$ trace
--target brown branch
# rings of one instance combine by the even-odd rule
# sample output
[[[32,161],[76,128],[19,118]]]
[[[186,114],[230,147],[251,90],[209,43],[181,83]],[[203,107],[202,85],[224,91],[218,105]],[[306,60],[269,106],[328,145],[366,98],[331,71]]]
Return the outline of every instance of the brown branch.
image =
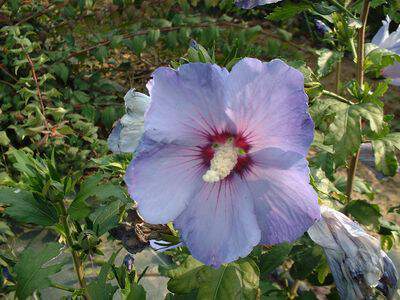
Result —
[[[269,22],[265,22],[261,23],[256,21],[257,22],[249,22],[248,25],[253,26],[258,25],[262,28],[262,32],[272,38],[279,40],[284,43],[302,52],[305,52],[310,54],[315,55],[315,52],[306,48],[304,48],[304,45],[299,45],[295,43],[290,41],[284,40],[278,35],[276,34],[272,31],[264,27],[263,26],[267,24],[271,24]],[[247,28],[241,24],[231,23],[225,22],[224,25],[229,26],[235,27],[243,29]]]
[[[22,19],[18,21],[14,24],[16,26],[26,22],[34,18],[36,18],[44,14],[57,7],[54,2],[51,4],[47,5],[44,9],[35,13],[31,13],[27,15],[27,16]]]
[[[358,32],[357,65],[357,80],[360,88],[363,90],[364,80],[364,71],[365,49],[365,34],[367,23],[368,15],[370,7],[370,0],[363,0],[363,7],[361,15],[361,21],[362,25]],[[347,170],[347,176],[346,194],[349,202],[351,200],[354,183],[355,176],[358,162],[360,153],[360,149],[359,148],[355,155],[351,158],[350,165]]]
[[[45,108],[43,99],[42,94],[40,89],[40,85],[38,79],[34,66],[33,62],[28,52],[25,51],[25,53],[31,69],[32,75],[36,85],[37,95],[38,96],[42,112],[44,119],[45,126],[48,132],[47,134],[50,133],[50,128],[46,118],[45,112]]]
[[[1,83],[5,84],[11,87],[15,90],[16,88],[14,85],[9,82],[2,80],[0,80],[0,84]]]
[[[111,40],[104,40],[95,45],[91,46],[79,51],[73,52],[67,57],[69,58],[74,57],[84,53],[88,52],[97,48],[101,46],[103,46],[107,45],[111,43]],[[135,33],[127,34],[123,34],[123,39],[126,39],[138,36],[142,36],[148,34],[150,30],[142,30]],[[160,32],[169,32],[178,30],[182,28],[182,26],[177,26],[173,27],[167,27],[159,28]],[[210,26],[210,24],[198,24],[190,27],[194,28],[204,28]]]
[[[10,77],[16,82],[18,82],[18,79],[9,72],[4,65],[0,63],[0,69]]]
[[[315,54],[314,52],[299,45],[290,41],[282,40],[282,38],[275,34],[271,31],[261,26],[261,24],[256,24],[262,27],[262,32],[275,39],[281,40],[282,42],[287,44],[294,48],[295,48],[303,52],[307,52],[311,54]],[[247,26],[240,24],[225,22],[220,23],[203,23],[191,26],[191,28],[206,28],[212,25],[216,25],[220,27],[226,28],[233,27],[242,29],[246,29]],[[77,56],[81,54],[86,53],[98,48],[98,47],[107,45],[111,43],[111,40],[104,40],[94,45],[78,51],[73,52],[66,58],[68,59]],[[150,30],[142,30],[135,33],[125,34],[122,36],[124,40],[130,38],[137,36],[142,36],[148,34]],[[172,27],[167,27],[159,28],[160,32],[167,32],[176,31],[182,28],[184,26],[176,26]],[[252,27],[251,23],[248,24]]]

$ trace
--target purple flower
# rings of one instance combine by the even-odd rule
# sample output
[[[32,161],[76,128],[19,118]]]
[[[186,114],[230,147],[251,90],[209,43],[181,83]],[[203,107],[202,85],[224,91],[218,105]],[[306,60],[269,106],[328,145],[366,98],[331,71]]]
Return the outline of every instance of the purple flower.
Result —
[[[131,272],[134,268],[134,256],[129,253],[127,253],[123,260],[123,263],[127,269],[128,272]]]
[[[383,25],[376,34],[372,40],[372,44],[373,44],[379,47],[395,53],[400,55],[400,25],[395,32],[389,33],[389,28],[391,21],[388,15],[386,18],[387,19],[382,21]],[[392,80],[391,82],[393,85],[400,86],[400,64],[396,62],[395,64],[387,67],[382,71],[382,75],[387,78],[391,78]]]
[[[393,263],[387,255],[381,250],[379,241],[368,234],[356,223],[343,214],[327,207],[323,206],[321,208],[322,219],[314,224],[308,231],[312,240],[323,247],[341,299],[372,299],[373,292],[372,288],[377,287],[388,299],[392,299],[397,287],[397,282],[398,276]]]
[[[331,31],[331,30],[327,25],[320,20],[316,19],[317,20],[314,20],[316,31],[317,29],[318,34],[323,35],[321,36],[326,35],[324,34]]]
[[[266,4],[276,3],[281,1],[283,0],[235,0],[235,2],[236,6],[237,6],[244,9],[249,9]]]
[[[151,104],[145,116],[145,132],[137,151],[137,155],[128,168],[125,180],[131,197],[137,201],[139,213],[148,223],[166,223],[172,221],[181,234],[181,239],[196,259],[215,267],[248,255],[256,244],[274,244],[297,239],[320,217],[316,194],[309,183],[309,171],[306,156],[313,137],[313,123],[308,113],[307,97],[304,91],[303,75],[280,60],[264,63],[256,59],[246,58],[238,62],[229,73],[226,69],[213,64],[193,63],[185,64],[177,70],[164,67],[157,69],[148,85],[151,99]]]

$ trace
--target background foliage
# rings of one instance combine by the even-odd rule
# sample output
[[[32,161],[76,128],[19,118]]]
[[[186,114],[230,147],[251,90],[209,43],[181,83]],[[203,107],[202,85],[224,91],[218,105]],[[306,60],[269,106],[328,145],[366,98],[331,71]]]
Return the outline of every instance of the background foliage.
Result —
[[[399,242],[400,199],[385,193],[386,189],[396,194],[399,182],[397,152],[400,148],[398,88],[390,87],[379,75],[382,68],[400,60],[398,56],[377,50],[368,55],[365,66],[369,79],[362,88],[357,84],[353,62],[361,1],[355,1],[345,12],[328,1],[289,1],[248,11],[238,9],[230,0],[169,0],[165,1],[119,0],[32,1],[0,0],[0,215],[0,296],[25,299],[33,295],[38,298],[59,297],[101,299],[142,299],[155,297],[147,278],[168,278],[166,299],[288,299],[316,299],[316,295],[326,295],[330,300],[338,297],[322,249],[305,236],[296,243],[257,247],[250,256],[216,270],[205,266],[192,258],[185,247],[179,247],[157,256],[162,261],[158,269],[137,268],[141,254],[131,256],[145,249],[146,255],[154,255],[148,249],[150,239],[161,239],[174,245],[180,241],[172,226],[145,224],[136,213],[123,185],[123,175],[132,155],[110,154],[105,142],[114,122],[124,114],[123,97],[130,87],[145,92],[145,84],[156,67],[163,65],[177,66],[189,62],[213,62],[231,68],[240,57],[249,56],[267,60],[278,57],[304,72],[310,103],[310,111],[316,125],[316,135],[310,155],[312,182],[322,202],[331,201],[381,239],[383,249],[389,250]],[[400,22],[400,2],[373,0],[367,36],[371,37],[381,25],[380,20],[388,13],[395,22]],[[346,193],[346,167],[348,159],[360,149],[363,163],[354,181],[355,196],[350,199]],[[328,31],[320,32],[314,23],[317,18],[330,26]],[[68,280],[56,280],[63,271],[71,274]],[[341,78],[335,76],[339,62],[342,67]],[[79,271],[74,277],[72,265]],[[347,6],[350,1],[338,1]]]

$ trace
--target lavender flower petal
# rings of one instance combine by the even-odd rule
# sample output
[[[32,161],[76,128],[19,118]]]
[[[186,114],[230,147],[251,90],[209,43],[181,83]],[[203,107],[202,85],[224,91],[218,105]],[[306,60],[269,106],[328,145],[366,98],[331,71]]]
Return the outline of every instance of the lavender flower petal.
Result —
[[[244,9],[249,9],[266,4],[276,3],[281,1],[283,0],[235,0],[235,2],[236,6],[237,6]]]
[[[255,157],[256,161],[264,161],[267,163],[257,166],[246,178],[247,183],[253,197],[258,223],[262,231],[261,244],[273,244],[285,242],[291,242],[299,238],[315,221],[321,218],[316,193],[310,185],[308,174],[309,173],[307,161],[296,153],[290,152],[277,151],[271,152],[269,149],[258,152]]]
[[[250,192],[243,184],[237,175],[229,182],[223,182],[212,184],[203,185],[201,189],[194,197],[184,212],[176,219],[174,223],[177,229],[180,230],[182,238],[190,250],[193,257],[201,261],[206,264],[217,268],[223,263],[233,261],[241,257],[247,256],[251,251],[260,241],[260,230],[256,218],[253,204]]]
[[[205,172],[199,164],[199,161],[193,159],[187,156],[193,153],[183,146],[169,144],[167,145],[152,143],[151,150],[144,151],[138,154],[128,167],[125,178],[131,198],[138,202],[138,210],[140,214],[147,222],[155,224],[164,224],[175,219],[184,209],[190,200],[194,196],[204,183],[199,175]]]
[[[400,25],[395,32],[389,33],[389,28],[391,20],[387,15],[386,20],[382,21],[383,25],[376,34],[372,40],[372,44],[376,45],[379,47],[395,53],[400,55]],[[387,67],[382,71],[382,75],[387,78],[392,78],[392,85],[400,86],[400,65],[397,61],[391,66]]]
[[[155,71],[153,75],[153,79],[147,86],[149,90],[152,101],[146,116],[145,127],[146,132],[151,139],[161,142],[167,142],[190,146],[198,145],[199,141],[205,141],[204,132],[215,130],[223,130],[227,125],[228,119],[224,110],[225,106],[224,100],[225,96],[224,81],[228,77],[228,72],[225,68],[221,68],[216,65],[197,63],[182,65],[177,71],[170,68],[160,68]]]
[[[313,133],[314,125],[310,116],[307,111],[308,107],[308,99],[304,91],[304,79],[302,73],[279,60],[274,60],[268,63],[264,63],[256,59],[246,58],[238,62],[233,68],[229,76],[228,87],[230,92],[228,108],[228,114],[237,126],[239,131],[250,135],[251,140],[254,140],[253,151],[267,147],[277,147],[287,151],[291,151],[306,155],[313,140]]]

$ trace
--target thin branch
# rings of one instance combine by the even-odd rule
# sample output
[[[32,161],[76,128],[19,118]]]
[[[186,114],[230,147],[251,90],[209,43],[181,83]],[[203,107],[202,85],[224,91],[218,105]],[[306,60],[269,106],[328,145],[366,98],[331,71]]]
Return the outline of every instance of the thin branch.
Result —
[[[365,48],[365,34],[367,23],[368,16],[370,5],[370,0],[364,0],[363,5],[361,17],[361,21],[362,25],[358,33],[357,63],[357,80],[361,89],[363,89],[364,81],[364,70]],[[347,170],[347,176],[346,194],[349,201],[351,200],[352,193],[353,189],[356,170],[360,153],[360,149],[359,148],[355,155],[351,158],[350,165]]]
[[[35,13],[31,13],[19,21],[14,24],[14,26],[17,26],[30,20],[38,17],[46,13],[55,8],[56,8],[55,3],[53,3],[48,5],[47,5],[44,9]]]
[[[327,90],[323,90],[322,93],[322,95],[328,96],[335,99],[347,104],[354,104],[354,103],[347,99],[337,94]]]
[[[335,90],[336,94],[339,94],[340,90],[341,73],[342,70],[341,69],[342,62],[343,61],[339,60],[336,65],[336,69],[335,84]]]
[[[66,286],[58,283],[52,282],[51,282],[50,286],[54,288],[56,288],[64,291],[73,292],[71,293],[75,292],[76,289],[72,287]]]
[[[66,58],[69,58],[77,56],[81,54],[86,53],[98,48],[98,47],[107,45],[111,43],[111,40],[103,40],[97,44],[78,51],[73,52]],[[138,36],[142,36],[148,34],[150,30],[142,30],[135,33],[128,34],[124,34],[122,37],[123,39],[127,39]],[[176,31],[182,28],[182,26],[177,26],[173,27],[167,27],[159,28],[160,32],[167,32]],[[210,24],[206,24],[202,23],[204,24],[198,24],[191,27],[193,28],[204,28],[210,26]]]
[[[280,37],[269,30],[264,28],[261,26],[264,24],[258,24],[256,25],[260,25],[262,28],[262,32],[272,38],[277,39],[289,45],[294,48],[298,49],[300,51],[315,55],[314,52],[302,46],[292,42],[284,40]],[[225,28],[233,27],[242,29],[246,29],[248,27],[241,24],[232,23],[226,22],[219,23],[203,23],[189,26],[192,28],[206,28],[210,26],[210,25],[214,25]],[[111,43],[111,40],[104,40],[94,45],[90,46],[81,50],[73,52],[67,57],[67,59],[89,52],[98,48],[98,47],[105,46]],[[148,34],[150,30],[143,30],[133,33],[121,35],[123,39],[127,39]],[[188,26],[175,26],[173,27],[164,27],[159,29],[160,31],[165,33],[168,32],[180,30],[182,28]],[[251,23],[248,24],[252,27]]]
[[[48,132],[50,132],[50,128],[48,122],[46,118],[45,112],[45,108],[43,99],[42,94],[40,89],[40,85],[34,66],[33,62],[28,52],[25,51],[25,54],[29,63],[31,69],[32,75],[36,85],[37,95],[38,96],[42,112],[44,119],[45,126]]]
[[[295,299],[297,296],[298,295],[297,292],[300,285],[300,280],[296,279],[293,283],[292,287],[291,285],[290,294],[290,299]]]
[[[0,63],[0,69],[6,74],[10,77],[16,82],[18,82],[18,79],[8,71],[4,65]]]
[[[0,84],[1,83],[5,84],[11,87],[15,90],[16,90],[16,87],[12,84],[9,82],[2,80],[0,80]]]

